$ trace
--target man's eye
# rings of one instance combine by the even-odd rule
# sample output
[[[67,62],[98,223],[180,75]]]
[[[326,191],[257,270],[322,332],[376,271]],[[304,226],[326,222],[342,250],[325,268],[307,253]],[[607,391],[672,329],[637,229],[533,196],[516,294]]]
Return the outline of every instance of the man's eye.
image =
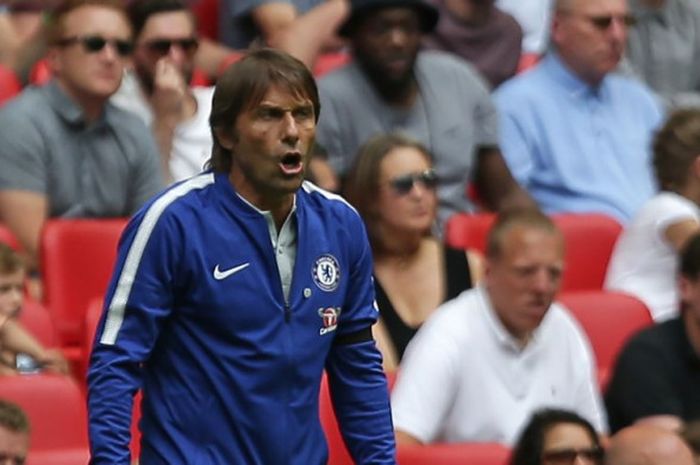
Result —
[[[283,112],[279,110],[273,109],[261,109],[258,113],[258,117],[262,119],[269,120],[276,119],[280,118]]]
[[[300,119],[308,119],[313,117],[314,113],[313,109],[311,108],[302,108],[295,110],[294,113],[295,118]]]

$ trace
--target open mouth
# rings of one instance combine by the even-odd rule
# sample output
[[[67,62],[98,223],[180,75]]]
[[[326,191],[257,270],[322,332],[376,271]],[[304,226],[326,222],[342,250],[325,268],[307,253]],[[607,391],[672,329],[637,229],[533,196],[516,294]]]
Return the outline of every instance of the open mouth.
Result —
[[[291,152],[293,153],[288,153],[283,156],[280,163],[280,166],[285,174],[293,175],[301,172],[303,168],[302,159],[302,155],[298,152]]]

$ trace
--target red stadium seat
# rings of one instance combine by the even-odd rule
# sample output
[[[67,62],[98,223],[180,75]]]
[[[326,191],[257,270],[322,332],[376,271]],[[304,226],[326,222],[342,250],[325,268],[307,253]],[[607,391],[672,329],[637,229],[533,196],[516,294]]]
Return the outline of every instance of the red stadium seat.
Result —
[[[558,297],[559,302],[567,308],[580,323],[589,339],[596,358],[599,382],[602,389],[606,386],[618,354],[629,337],[641,329],[653,323],[650,312],[642,301],[633,296],[619,292],[598,290],[564,292]]]
[[[565,268],[561,289],[569,290],[602,289],[609,260],[613,247],[623,227],[613,218],[600,214],[555,214],[551,217],[564,235],[566,247],[565,258]],[[491,213],[478,213],[476,214],[455,214],[447,221],[445,232],[445,242],[455,248],[470,248],[485,253],[487,236],[496,216]]]
[[[477,213],[473,214],[459,213],[450,217],[445,227],[445,233],[444,238],[446,243],[454,248],[473,249],[477,250],[483,253],[486,248],[486,239],[489,231],[496,217],[494,213]]]
[[[517,73],[522,73],[534,67],[541,59],[541,55],[536,53],[523,53],[520,58],[517,69]]]
[[[51,348],[60,347],[58,335],[54,324],[49,313],[40,303],[30,299],[26,299],[19,316],[19,321],[26,330],[31,334],[46,348]]]
[[[325,433],[329,451],[329,456],[328,465],[353,465],[354,463],[346,447],[338,426],[331,401],[327,377],[325,373],[321,383],[319,403],[319,413],[321,422]],[[386,373],[390,391],[393,386],[395,379],[395,373]]]
[[[22,85],[14,71],[4,66],[0,65],[0,106],[8,100],[16,96],[22,89]]]
[[[28,416],[31,424],[31,439],[27,465],[84,465],[88,461],[87,418],[85,402],[80,389],[71,377],[43,374],[4,377],[0,379],[0,398],[14,402],[24,409]]]
[[[47,221],[42,231],[40,246],[41,262],[44,291],[44,303],[52,316],[67,356],[73,361],[81,361],[83,356],[85,313],[91,300],[104,295],[115,263],[118,240],[126,224],[126,219],[76,220],[55,219]]]
[[[401,446],[397,448],[397,465],[507,465],[510,457],[510,449],[500,444],[494,443],[457,443],[453,444],[434,444],[422,446]]]
[[[200,35],[213,40],[218,40],[218,30],[219,26],[218,22],[219,14],[219,0],[198,0],[192,5],[192,10],[197,18],[199,33]]]
[[[320,54],[313,67],[313,73],[316,78],[319,78],[326,74],[347,64],[352,61],[352,57],[348,52],[340,51],[340,52]]]
[[[622,229],[621,225],[614,219],[602,214],[555,214],[552,218],[564,234],[566,245],[566,251],[565,260],[566,268],[562,284],[562,290],[573,290],[602,289],[610,257],[616,241]]]

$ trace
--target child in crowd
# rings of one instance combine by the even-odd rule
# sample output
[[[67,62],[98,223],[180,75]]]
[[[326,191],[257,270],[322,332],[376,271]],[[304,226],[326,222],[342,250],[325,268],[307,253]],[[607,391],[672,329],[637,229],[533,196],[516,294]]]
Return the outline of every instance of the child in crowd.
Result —
[[[32,370],[45,369],[61,373],[68,373],[68,366],[66,361],[59,350],[45,349],[36,339],[27,332],[17,320],[24,302],[25,265],[21,258],[6,244],[0,243],[0,375],[16,374],[20,371],[28,369]]]

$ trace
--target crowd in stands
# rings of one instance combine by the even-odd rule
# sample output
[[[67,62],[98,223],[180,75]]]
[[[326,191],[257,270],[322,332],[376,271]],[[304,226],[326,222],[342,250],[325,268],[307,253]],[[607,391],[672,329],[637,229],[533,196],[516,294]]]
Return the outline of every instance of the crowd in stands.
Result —
[[[165,187],[207,170],[213,144],[210,116],[214,84],[225,68],[252,48],[273,47],[290,53],[315,71],[321,105],[308,177],[324,189],[343,195],[363,219],[372,249],[378,323],[372,328],[387,372],[396,381],[392,391],[393,420],[399,447],[451,443],[498,443],[510,450],[510,465],[595,464],[698,464],[700,443],[700,3],[696,0],[67,0],[8,0],[0,5],[0,376],[19,376],[26,372],[69,379],[84,389],[85,354],[74,358],[57,337],[52,347],[22,322],[23,307],[42,301],[42,234],[49,221],[130,217]],[[566,263],[565,236],[553,218],[557,215],[605,215],[622,229],[603,265],[608,270],[601,287],[582,289],[602,298],[621,293],[641,302],[649,314],[648,327],[624,337],[609,373],[602,377],[595,344],[585,323],[561,302],[578,291],[561,288],[567,268],[588,266],[587,262]],[[25,463],[31,421],[17,406],[3,401],[0,387],[0,463]],[[482,247],[450,244],[445,233],[451,219],[461,213],[488,218]],[[94,314],[84,331],[94,331]]]

